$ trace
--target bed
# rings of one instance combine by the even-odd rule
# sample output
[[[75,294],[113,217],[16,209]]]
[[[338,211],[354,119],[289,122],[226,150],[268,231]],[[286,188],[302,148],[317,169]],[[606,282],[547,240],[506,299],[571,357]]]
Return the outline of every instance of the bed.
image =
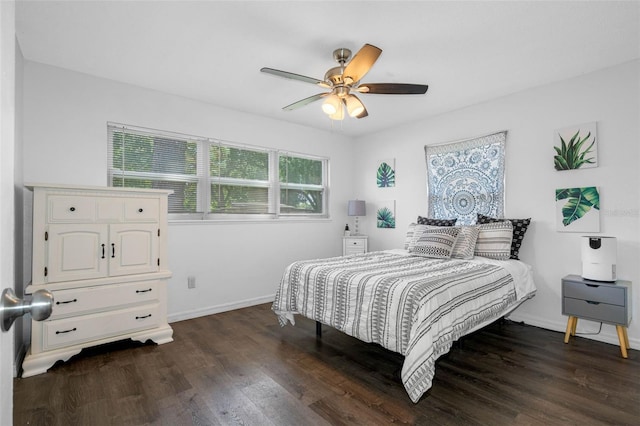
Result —
[[[534,294],[536,290],[529,265],[515,259],[497,260],[475,255],[469,259],[424,257],[405,249],[398,249],[324,259],[297,261],[286,267],[272,308],[282,326],[295,323],[294,315],[298,314],[334,328],[363,341],[376,343],[405,357],[401,374],[402,381],[411,400],[416,403],[431,386],[435,371],[435,361],[450,349],[454,341],[506,315]]]

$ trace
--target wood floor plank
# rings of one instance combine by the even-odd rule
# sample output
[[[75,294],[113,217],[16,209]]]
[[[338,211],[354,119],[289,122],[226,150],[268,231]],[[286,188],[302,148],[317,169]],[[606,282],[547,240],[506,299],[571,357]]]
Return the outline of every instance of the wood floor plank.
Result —
[[[524,425],[575,424],[580,425],[637,424],[640,417],[640,353],[635,350],[628,350],[628,359],[622,359],[618,347],[574,336],[568,344],[563,344],[563,334],[507,321],[493,324],[464,338],[437,362],[433,386],[416,405],[410,401],[400,379],[403,357],[373,344],[368,344],[325,326],[321,340],[315,337],[315,322],[296,316],[296,326],[280,327],[268,303],[244,309],[173,323],[175,342],[163,345],[120,342],[86,350],[67,362],[57,364],[45,374],[14,381],[14,425],[304,425],[401,424],[424,425]]]

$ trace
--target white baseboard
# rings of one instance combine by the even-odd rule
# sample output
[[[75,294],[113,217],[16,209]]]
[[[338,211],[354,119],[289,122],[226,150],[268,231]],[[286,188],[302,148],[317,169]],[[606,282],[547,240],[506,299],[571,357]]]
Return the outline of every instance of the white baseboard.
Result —
[[[19,371],[22,365],[22,362],[26,354],[27,348],[24,344],[22,342],[15,352],[16,355],[14,360],[13,367],[13,377],[18,377]]]
[[[233,310],[272,302],[275,298],[275,294],[249,299],[218,305],[196,310],[170,314],[168,317],[168,323],[176,322]],[[508,316],[509,319],[515,321],[542,328],[563,333],[566,331],[566,322],[562,322],[552,321],[542,318],[520,313],[516,310]],[[619,342],[617,334],[614,327],[609,325],[603,325],[602,333],[595,335],[580,335],[577,337],[582,337],[618,346]],[[590,333],[597,332],[599,323],[579,319],[577,333]],[[636,339],[628,339],[632,349],[640,350],[640,340]]]
[[[580,335],[580,333],[594,333],[598,331],[599,323],[586,320],[579,319],[577,330],[578,337],[581,337],[619,346],[619,340],[614,326],[603,324],[602,333],[595,335]],[[560,332],[564,334],[566,330],[566,322],[562,322],[550,321],[543,318],[518,313],[517,310],[507,317],[514,321],[521,321],[527,324],[554,331]],[[640,350],[640,340],[629,338],[630,348]],[[562,335],[562,342],[564,337]]]
[[[243,308],[261,304],[273,302],[275,298],[275,294],[249,299],[248,299],[235,302],[212,306],[196,310],[176,313],[168,315],[168,322],[171,323],[195,318]]]

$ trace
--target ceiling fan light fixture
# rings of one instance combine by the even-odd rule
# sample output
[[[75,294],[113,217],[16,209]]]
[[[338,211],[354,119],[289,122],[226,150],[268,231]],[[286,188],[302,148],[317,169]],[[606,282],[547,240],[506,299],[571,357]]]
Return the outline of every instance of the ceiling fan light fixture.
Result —
[[[353,95],[348,95],[345,99],[347,109],[349,116],[353,117],[357,117],[363,112],[365,108],[361,101],[357,97]]]
[[[339,121],[343,120],[345,115],[344,113],[344,109],[345,109],[342,101],[340,100],[337,110],[334,114],[329,114],[329,118],[333,120]]]
[[[322,103],[322,110],[328,115],[333,115],[337,113],[341,108],[341,100],[336,94],[332,94]]]

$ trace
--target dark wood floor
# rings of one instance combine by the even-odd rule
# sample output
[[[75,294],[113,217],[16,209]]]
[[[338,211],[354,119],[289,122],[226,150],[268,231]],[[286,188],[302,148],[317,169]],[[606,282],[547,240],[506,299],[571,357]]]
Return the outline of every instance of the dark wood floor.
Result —
[[[496,323],[465,338],[438,362],[433,387],[416,405],[410,401],[399,378],[403,358],[376,345],[363,343],[325,326],[321,341],[316,339],[314,322],[298,317],[296,326],[279,327],[269,304],[173,323],[175,342],[164,345],[121,343],[87,351],[39,376],[14,380],[14,425],[135,425],[148,424],[171,425],[263,425],[374,424],[395,423],[441,425],[640,424],[640,353],[631,349],[628,360],[620,357],[619,347],[576,337],[568,344],[563,344],[563,334],[510,322]]]

